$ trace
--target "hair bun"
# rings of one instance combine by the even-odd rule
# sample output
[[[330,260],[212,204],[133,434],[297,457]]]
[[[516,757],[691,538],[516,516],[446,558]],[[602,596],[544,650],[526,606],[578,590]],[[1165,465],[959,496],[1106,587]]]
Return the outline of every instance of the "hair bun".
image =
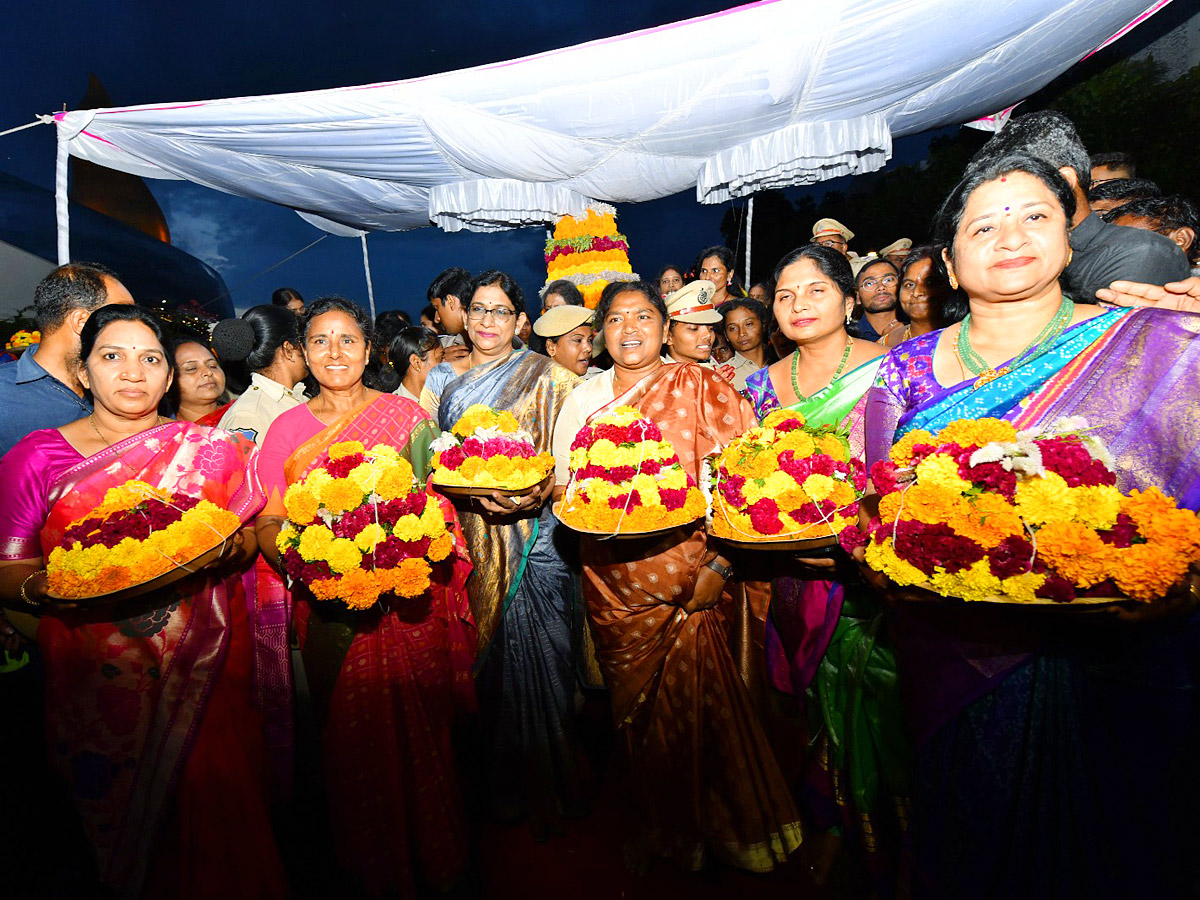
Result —
[[[250,323],[242,319],[236,318],[223,320],[217,323],[213,330],[211,338],[213,348],[219,359],[235,362],[245,361],[255,347],[256,339],[254,329]]]

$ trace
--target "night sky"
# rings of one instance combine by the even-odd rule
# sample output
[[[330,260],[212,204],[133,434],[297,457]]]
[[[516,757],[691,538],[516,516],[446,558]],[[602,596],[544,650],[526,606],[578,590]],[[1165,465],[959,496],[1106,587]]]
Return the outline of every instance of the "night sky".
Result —
[[[407,78],[513,58],[729,8],[737,4],[696,0],[641,0],[616,4],[558,0],[554,2],[393,3],[381,2],[285,3],[274,0],[215,0],[205,4],[128,2],[104,4],[71,1],[11,4],[6,8],[5,86],[0,95],[0,130],[32,120],[35,114],[75,107],[86,90],[89,72],[97,75],[116,106],[309,90]],[[185,182],[146,180],[166,215],[175,245],[213,265],[223,275],[238,310],[267,301],[273,288],[292,285],[308,298],[336,292],[366,304],[366,291],[359,240],[330,236],[296,258],[263,272],[325,234],[280,206],[232,197]],[[368,238],[377,308],[421,309],[427,284],[443,267],[459,264],[475,272],[496,266],[511,272],[529,293],[544,283],[543,229],[525,229],[495,234],[447,233],[428,228],[404,233],[374,233]],[[665,261],[687,265],[702,246],[721,242],[719,226],[727,206],[700,206],[689,191],[662,200],[619,207],[618,227],[629,236],[634,270],[650,278]],[[54,128],[42,126],[0,139],[0,169],[46,188],[53,188]],[[928,141],[911,138],[898,141],[893,165],[920,157]]]

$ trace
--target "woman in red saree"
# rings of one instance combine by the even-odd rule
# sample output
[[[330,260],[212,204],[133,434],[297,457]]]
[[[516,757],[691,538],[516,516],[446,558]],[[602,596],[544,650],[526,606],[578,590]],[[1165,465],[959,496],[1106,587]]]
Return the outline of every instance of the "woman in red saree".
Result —
[[[93,313],[82,331],[83,382],[96,399],[93,415],[60,428],[32,432],[0,462],[0,474],[11,493],[0,517],[0,597],[7,606],[45,611],[36,632],[46,667],[48,744],[53,763],[70,788],[92,842],[101,879],[123,897],[279,897],[287,894],[265,802],[265,753],[261,721],[249,698],[251,643],[238,572],[255,552],[253,530],[242,531],[216,563],[163,589],[90,612],[84,601],[73,611],[42,606],[47,590],[43,562],[70,525],[99,505],[108,489],[134,479],[175,492],[207,499],[250,521],[263,501],[253,470],[254,445],[211,428],[159,419],[156,411],[173,373],[157,321],[135,306],[106,306]]]
[[[635,784],[630,787],[641,820],[626,846],[626,859],[636,870],[655,856],[669,856],[686,869],[699,870],[709,854],[745,869],[767,872],[800,844],[799,816],[760,723],[751,688],[761,687],[763,625],[769,594],[768,584],[729,574],[730,560],[709,546],[702,521],[658,537],[604,541],[583,538],[584,592],[600,664],[611,692],[614,720],[624,739]],[[656,423],[696,482],[704,483],[703,461],[757,422],[751,407],[721,376],[693,364],[664,364],[660,357],[667,317],[663,303],[653,286],[639,282],[609,286],[596,312],[616,367],[575,388],[560,413],[554,441],[559,483],[566,486],[570,444],[583,423],[619,405],[634,406]]]
[[[470,677],[474,634],[464,585],[470,569],[460,531],[452,566],[435,569],[432,589],[425,597],[352,613],[332,603],[318,604],[298,582],[292,586],[297,600],[294,620],[322,737],[323,767],[338,862],[369,896],[412,896],[419,881],[443,890],[454,886],[466,869],[467,833],[451,744],[451,729],[456,697],[462,706],[474,700]],[[370,351],[370,322],[357,306],[340,298],[324,298],[309,306],[304,325],[304,348],[309,368],[322,388],[314,399],[279,416],[269,427],[258,465],[268,499],[257,526],[264,556],[279,567],[276,537],[286,515],[282,499],[287,487],[328,462],[328,448],[341,441],[358,440],[368,447],[388,443],[410,461],[419,479],[427,477],[436,428],[426,412],[412,401],[368,389],[361,380]]]

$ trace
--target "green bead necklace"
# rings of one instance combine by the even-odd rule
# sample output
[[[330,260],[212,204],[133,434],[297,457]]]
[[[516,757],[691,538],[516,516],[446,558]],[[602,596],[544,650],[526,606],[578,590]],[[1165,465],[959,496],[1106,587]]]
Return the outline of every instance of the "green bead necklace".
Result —
[[[792,387],[798,400],[807,400],[809,395],[802,394],[798,383],[798,370],[799,354],[798,350],[793,352],[793,358],[791,368],[791,375]],[[850,356],[853,344],[853,338],[848,336],[846,346],[838,366],[830,380],[831,385],[842,373]]]
[[[1020,363],[1032,347],[1042,345],[1051,341],[1061,333],[1073,318],[1075,305],[1070,298],[1064,297],[1057,311],[1037,336],[1015,357],[1011,363],[998,369],[994,369],[971,347],[969,333],[971,318],[970,313],[962,320],[958,334],[955,352],[963,366],[977,377],[973,389],[979,388],[1009,372]]]

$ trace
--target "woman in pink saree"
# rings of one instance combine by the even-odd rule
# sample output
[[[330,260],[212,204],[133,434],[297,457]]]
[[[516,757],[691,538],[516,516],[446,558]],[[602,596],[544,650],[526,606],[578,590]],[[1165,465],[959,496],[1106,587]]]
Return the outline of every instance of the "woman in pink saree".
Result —
[[[474,695],[470,674],[474,652],[474,630],[464,586],[471,569],[460,530],[451,562],[436,567],[427,596],[398,602],[385,600],[368,610],[352,612],[334,602],[318,603],[298,581],[291,586],[297,602],[293,618],[322,739],[323,768],[337,862],[367,896],[412,896],[422,883],[441,890],[452,889],[466,870],[468,836],[450,739],[455,706],[471,705]],[[309,307],[304,324],[304,346],[308,366],[322,388],[314,399],[282,414],[269,427],[258,465],[268,499],[258,522],[258,537],[265,557],[278,568],[279,556],[275,541],[286,514],[282,499],[287,487],[327,463],[331,445],[355,439],[368,447],[387,443],[409,460],[419,480],[427,478],[436,428],[427,413],[413,401],[367,388],[362,380],[370,349],[370,322],[356,305],[340,298],[321,298]],[[443,500],[443,511],[453,518],[453,508]]]
[[[44,561],[69,526],[100,504],[107,489],[136,478],[157,487],[214,502],[249,522],[263,502],[253,470],[254,445],[209,427],[160,419],[156,411],[173,373],[157,321],[135,306],[105,306],[93,313],[82,331],[83,381],[95,398],[94,414],[63,427],[32,432],[0,462],[0,475],[12,491],[0,517],[0,599],[9,607],[44,612],[36,634],[46,666],[48,744],[54,766],[68,784],[94,848],[100,878],[122,897],[281,897],[287,892],[264,798],[266,755],[260,716],[250,701],[251,640],[239,576],[256,549],[252,529],[238,532],[217,561],[163,589],[89,610],[85,600],[73,609],[47,606]]]

